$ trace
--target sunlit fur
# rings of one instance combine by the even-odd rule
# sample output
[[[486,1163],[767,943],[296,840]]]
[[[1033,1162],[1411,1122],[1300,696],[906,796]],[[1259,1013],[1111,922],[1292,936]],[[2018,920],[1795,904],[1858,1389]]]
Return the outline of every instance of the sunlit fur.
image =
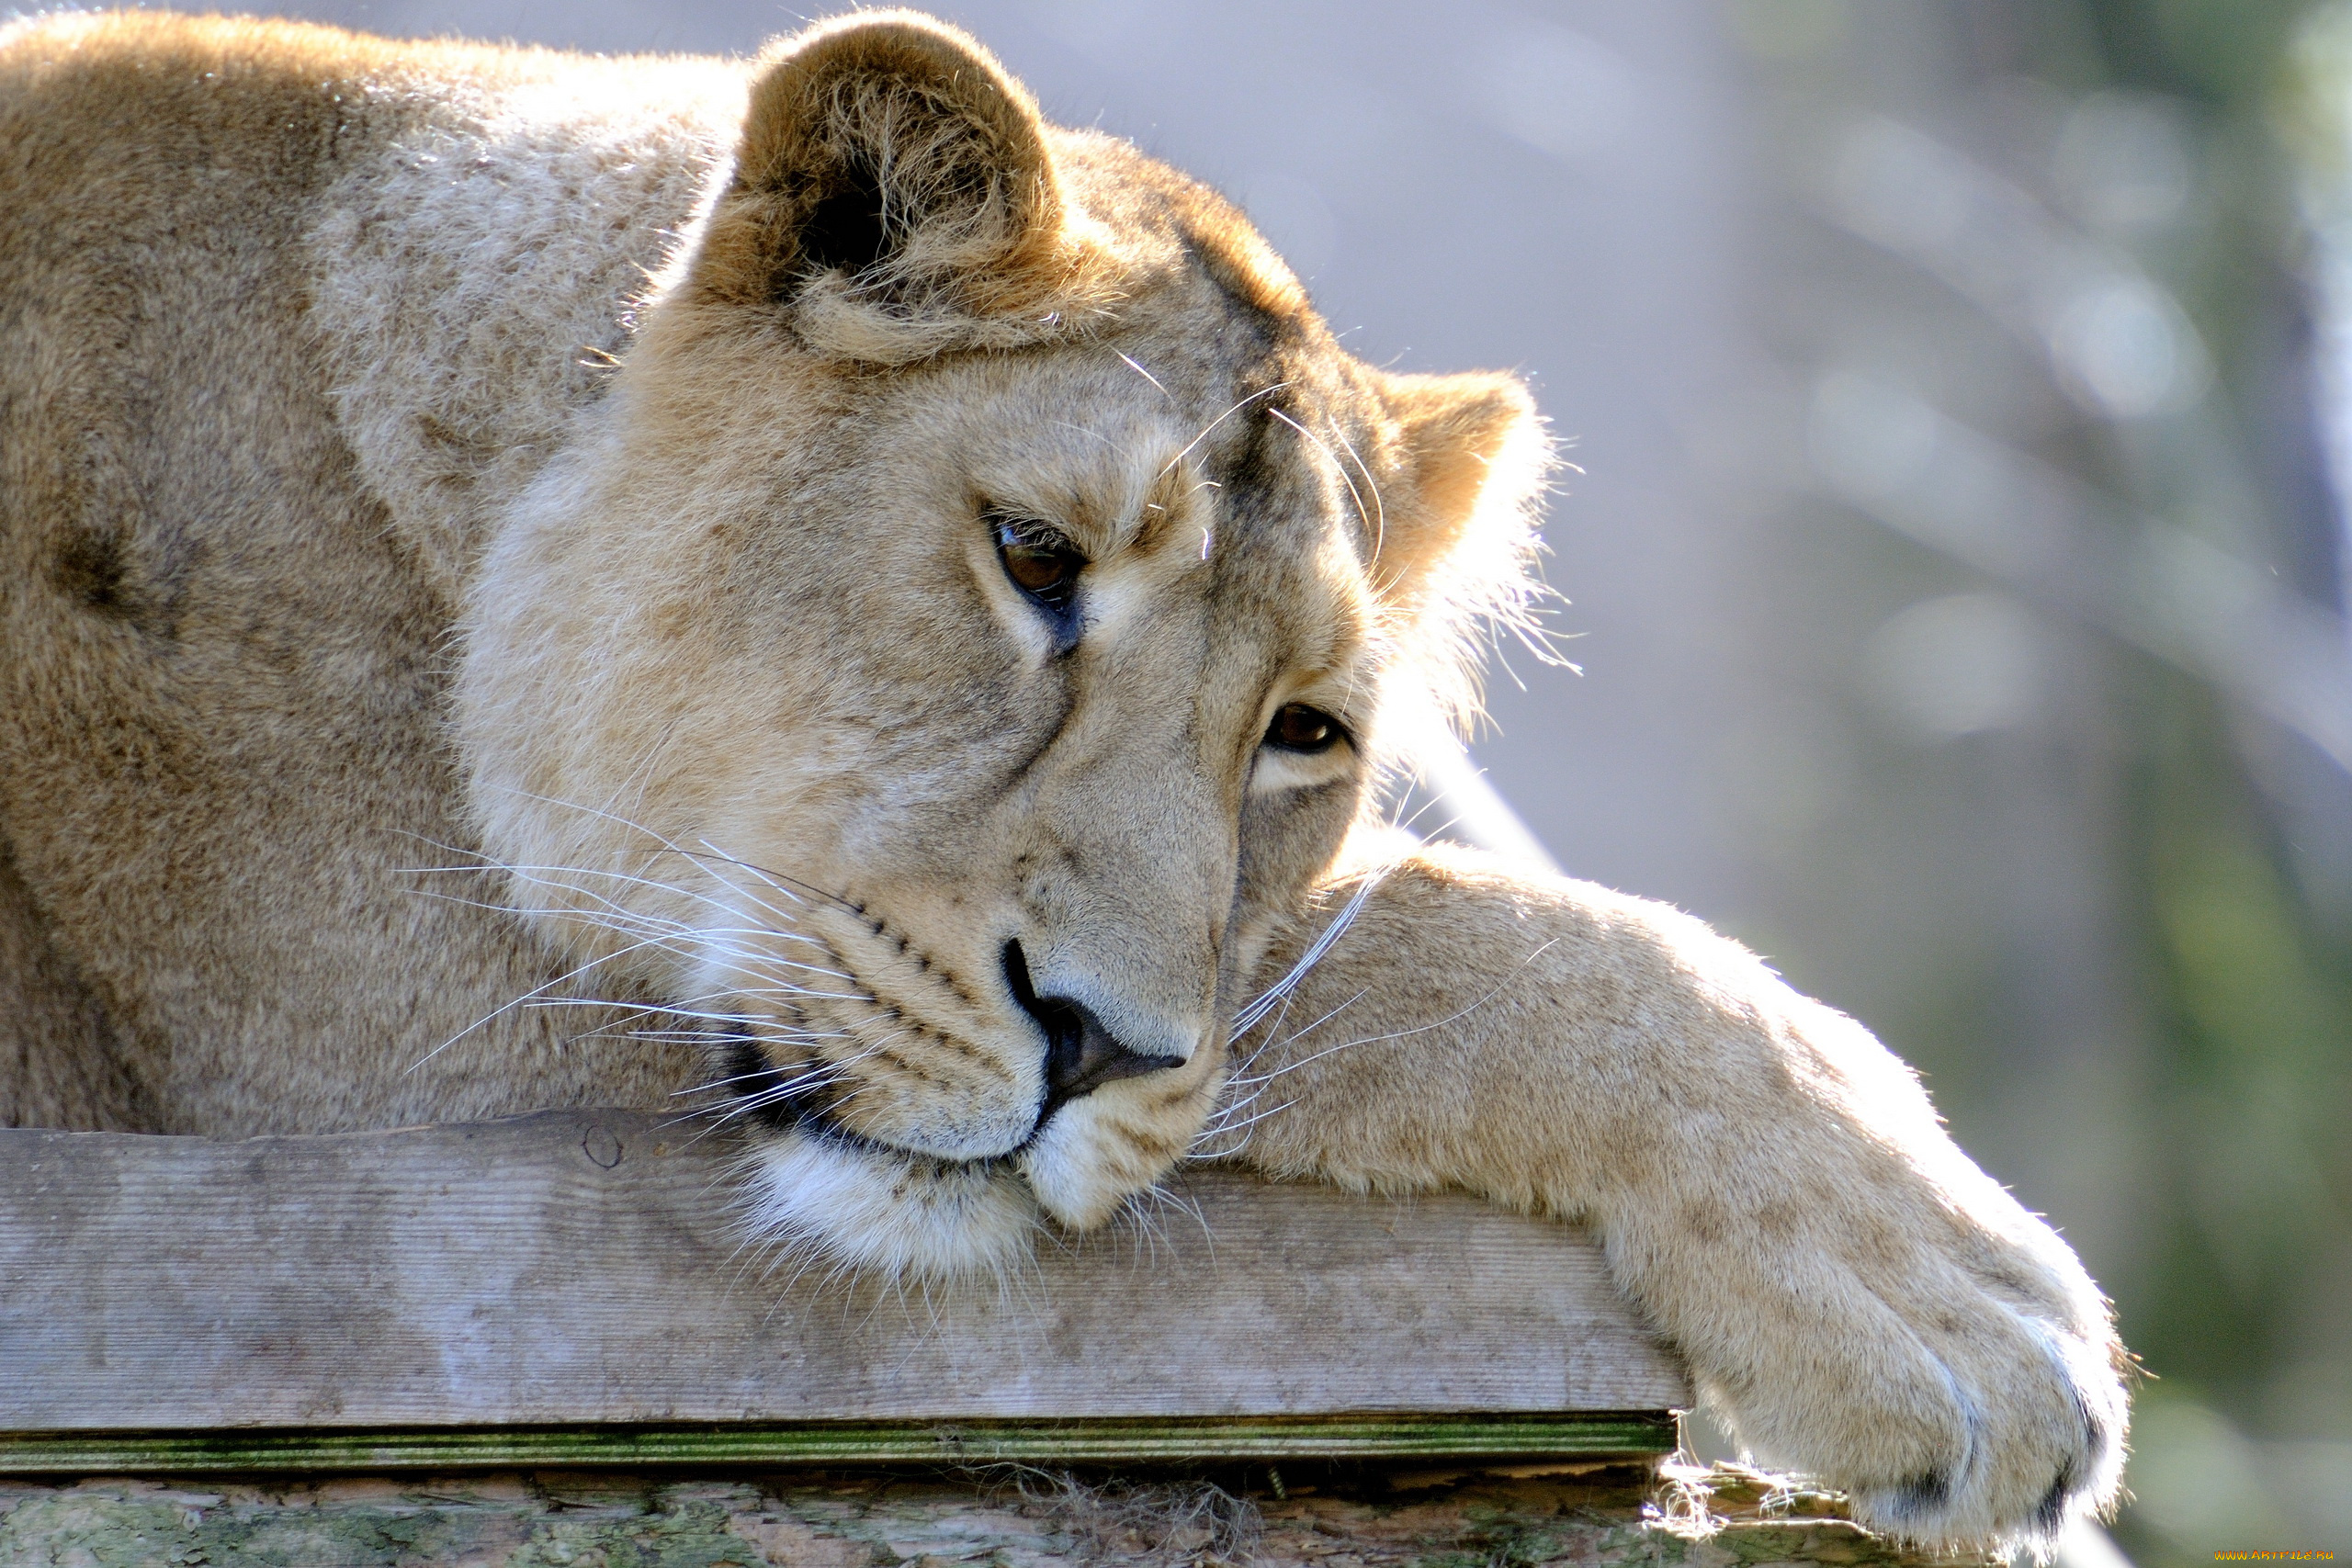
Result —
[[[777,1262],[923,1282],[1014,1269],[1038,1236],[1127,1213],[1188,1149],[1378,1192],[1455,1188],[1594,1228],[1615,1274],[1749,1441],[1854,1492],[1861,1517],[1922,1541],[2035,1544],[2114,1494],[2126,1414],[2107,1307],[2065,1246],[1953,1148],[1912,1076],[1856,1024],[1792,993],[1747,953],[1663,907],[1375,831],[1379,775],[1468,708],[1483,640],[1527,626],[1532,509],[1551,457],[1527,392],[1508,376],[1396,376],[1342,353],[1284,265],[1226,203],[1116,139],[1054,129],[977,43],[925,18],[878,11],[818,26],[751,61],[602,60],[160,15],[51,17],[0,30],[0,1120],[239,1136],[501,1115],[554,1104],[668,1105],[738,1150],[746,1240]],[[1015,998],[1016,972],[1166,1066],[1049,1107],[1043,1029]],[[1085,557],[1075,637],[1007,577],[989,518],[1040,519]],[[1315,752],[1261,744],[1286,703],[1329,713],[1348,739]]]

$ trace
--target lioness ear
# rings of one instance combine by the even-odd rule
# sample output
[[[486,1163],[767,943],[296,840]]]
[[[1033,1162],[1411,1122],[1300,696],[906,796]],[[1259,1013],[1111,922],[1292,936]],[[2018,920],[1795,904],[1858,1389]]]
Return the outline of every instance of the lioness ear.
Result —
[[[1473,373],[1444,376],[1389,376],[1384,389],[1389,414],[1395,422],[1395,447],[1409,485],[1412,504],[1402,519],[1392,515],[1380,546],[1376,579],[1408,592],[1457,558],[1504,555],[1515,569],[1528,546],[1530,512],[1553,458],[1531,395],[1516,378],[1498,373]],[[1480,570],[1475,560],[1459,564]]]
[[[1098,299],[1089,248],[1073,235],[1035,101],[978,43],[943,22],[894,10],[843,17],[771,47],[759,62],[730,181],[715,206],[689,277],[705,298],[786,310],[802,337],[822,352],[895,365],[956,346],[1012,346],[1046,335]]]
[[[1540,588],[1533,575],[1537,505],[1555,459],[1533,400],[1522,384],[1506,374],[1473,373],[1449,376],[1389,376],[1383,388],[1392,425],[1390,451],[1407,483],[1403,505],[1389,505],[1373,573],[1379,593],[1398,618],[1409,625],[1422,680],[1441,708],[1458,716],[1476,708],[1476,653],[1498,622],[1538,637],[1531,617]]]

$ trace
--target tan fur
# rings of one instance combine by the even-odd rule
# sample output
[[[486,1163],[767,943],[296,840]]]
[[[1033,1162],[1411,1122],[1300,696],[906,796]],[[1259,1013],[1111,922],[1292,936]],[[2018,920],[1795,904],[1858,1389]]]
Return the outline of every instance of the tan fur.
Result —
[[[751,62],[595,60],[153,15],[51,18],[0,32],[0,1100],[15,1121],[244,1135],[669,1098],[704,1077],[743,1133],[745,1211],[766,1237],[889,1272],[998,1267],[1042,1224],[1096,1224],[1199,1150],[1382,1191],[1455,1186],[1597,1227],[1623,1282],[1758,1445],[1855,1489],[1865,1517],[1922,1540],[2037,1540],[2113,1491],[2124,1415],[2106,1306],[2064,1247],[1951,1147],[1910,1075],[1856,1025],[1792,994],[1744,952],[1659,907],[1379,836],[1377,774],[1470,698],[1467,652],[1525,605],[1530,505],[1549,457],[1527,394],[1507,377],[1392,378],[1343,355],[1280,262],[1225,203],[1117,141],[1045,126],[1024,91],[963,34],[906,13],[869,13],[817,27]],[[1046,529],[1084,558],[1074,619],[1025,596],[999,558],[1001,530]],[[1054,1103],[1046,1059],[1085,1015],[1134,1071]],[[1322,751],[1265,739],[1287,704],[1334,715],[1348,738]]]

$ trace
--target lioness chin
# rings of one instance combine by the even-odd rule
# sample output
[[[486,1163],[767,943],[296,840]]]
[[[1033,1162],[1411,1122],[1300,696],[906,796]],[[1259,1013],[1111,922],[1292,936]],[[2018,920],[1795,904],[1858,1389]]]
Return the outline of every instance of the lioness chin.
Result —
[[[779,42],[755,61],[597,60],[159,15],[57,17],[0,32],[0,1109],[16,1122],[212,1134],[337,1130],[585,1103],[654,1104],[706,1082],[745,1133],[747,1200],[766,1232],[881,1271],[951,1274],[1016,1253],[1040,1222],[1096,1225],[1199,1145],[1266,1170],[1394,1193],[1453,1186],[1596,1229],[1617,1275],[1749,1442],[1851,1491],[1863,1519],[1919,1540],[2040,1543],[2115,1491],[2125,1413],[2107,1306],[2066,1247],[1956,1151],[1910,1074],[1853,1022],[1791,993],[1748,954],[1668,908],[1378,833],[1375,779],[1466,700],[1465,649],[1521,610],[1546,444],[1525,391],[1505,376],[1396,377],[1344,355],[1282,264],[1223,201],[1111,137],[1057,130],[977,43],[921,16],[865,12]]]

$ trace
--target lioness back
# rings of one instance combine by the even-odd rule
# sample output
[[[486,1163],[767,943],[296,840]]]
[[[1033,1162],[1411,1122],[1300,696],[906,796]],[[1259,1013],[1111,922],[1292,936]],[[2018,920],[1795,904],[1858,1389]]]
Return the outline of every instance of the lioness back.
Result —
[[[418,897],[410,867],[443,863],[465,838],[443,725],[451,564],[392,523],[347,434],[353,420],[396,418],[424,454],[394,480],[439,490],[442,516],[462,518],[503,434],[437,418],[430,398],[389,417],[368,393],[386,367],[353,351],[355,319],[380,333],[497,333],[503,303],[481,289],[421,316],[392,276],[436,282],[479,238],[455,221],[370,234],[368,201],[532,90],[560,93],[566,69],[610,83],[626,66],[469,47],[388,43],[325,28],[153,14],[46,18],[0,31],[0,1058],[21,1057],[0,1122],[235,1133],[346,1127],[671,1090],[678,1068],[628,1041],[569,1047],[553,1019],[512,1010],[492,1024],[498,1071],[460,1048],[407,1072],[425,1052],[563,971],[519,926],[462,901]],[[646,259],[599,231],[614,269]],[[590,396],[590,372],[578,369],[553,397]],[[578,361],[594,344],[578,337],[554,351]]]

